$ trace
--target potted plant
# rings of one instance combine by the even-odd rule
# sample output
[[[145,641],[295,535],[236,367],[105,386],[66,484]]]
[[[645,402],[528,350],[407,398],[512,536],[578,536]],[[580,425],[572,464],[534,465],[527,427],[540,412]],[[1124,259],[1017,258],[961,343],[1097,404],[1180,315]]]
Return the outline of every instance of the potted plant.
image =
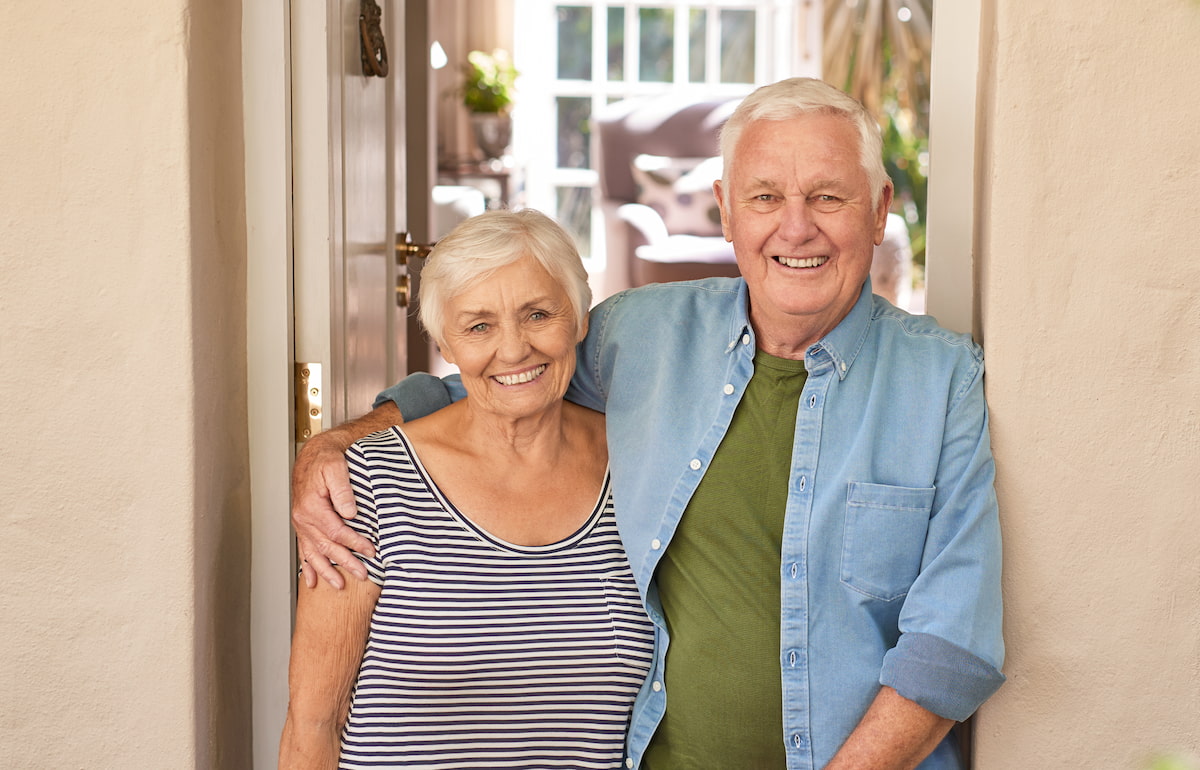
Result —
[[[473,131],[478,145],[488,159],[500,158],[505,154],[511,139],[511,118],[509,112],[512,104],[515,81],[518,74],[507,52],[499,49],[489,53],[477,50],[469,52],[463,87],[463,103],[470,112]]]

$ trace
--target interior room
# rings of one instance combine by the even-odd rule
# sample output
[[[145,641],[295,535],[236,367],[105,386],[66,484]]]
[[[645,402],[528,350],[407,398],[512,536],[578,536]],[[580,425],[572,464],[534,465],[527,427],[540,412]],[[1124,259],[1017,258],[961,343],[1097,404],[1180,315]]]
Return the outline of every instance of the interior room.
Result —
[[[116,0],[54,8],[32,3],[0,4],[1,97],[6,109],[0,124],[0,355],[8,440],[0,446],[0,562],[10,570],[0,601],[5,633],[0,645],[0,767],[274,768],[284,712],[297,559],[288,517],[290,467],[305,436],[366,411],[377,391],[432,360],[427,340],[408,322],[422,249],[462,213],[501,203],[542,207],[569,223],[587,257],[598,297],[678,267],[721,266],[720,253],[698,248],[705,233],[670,231],[651,197],[619,198],[598,161],[599,126],[631,98],[669,99],[644,85],[668,79],[635,55],[638,26],[664,23],[691,36],[694,9],[709,13],[696,44],[645,58],[698,87],[680,96],[719,110],[749,87],[736,66],[711,81],[690,65],[721,60],[720,12],[769,12],[777,22],[727,27],[755,38],[754,79],[816,73],[833,0],[604,4],[600,26],[589,2],[381,0],[383,45],[363,54],[360,1]],[[1200,181],[1196,55],[1200,16],[1198,0],[1136,4],[1105,0],[932,0],[926,216],[921,232],[900,207],[913,257],[907,302],[982,345],[1002,535],[1006,683],[973,718],[973,770],[1059,767],[1103,770],[1192,769],[1200,752],[1200,483],[1200,345],[1200,262],[1194,255]],[[507,50],[517,71],[508,144],[502,126],[480,127],[501,151],[484,158],[458,87],[469,52]],[[646,146],[618,168],[668,182],[676,203],[712,151]],[[586,27],[598,79],[558,78],[558,38],[580,40]],[[850,5],[908,8],[907,2],[860,0]],[[697,246],[678,261],[678,237]]]

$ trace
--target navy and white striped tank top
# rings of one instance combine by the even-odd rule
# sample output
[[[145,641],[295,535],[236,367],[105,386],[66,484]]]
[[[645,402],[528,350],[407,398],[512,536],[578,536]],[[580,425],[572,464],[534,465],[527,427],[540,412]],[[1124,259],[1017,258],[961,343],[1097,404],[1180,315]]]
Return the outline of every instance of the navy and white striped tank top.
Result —
[[[377,558],[364,560],[372,578],[381,588],[343,739],[340,768],[621,768],[625,734],[633,701],[649,669],[654,638],[617,532],[607,474],[595,510],[579,531],[560,542],[543,546],[516,546],[494,537],[460,514],[432,482],[401,430],[395,428],[361,439],[347,454],[359,512],[352,525],[377,545]]]

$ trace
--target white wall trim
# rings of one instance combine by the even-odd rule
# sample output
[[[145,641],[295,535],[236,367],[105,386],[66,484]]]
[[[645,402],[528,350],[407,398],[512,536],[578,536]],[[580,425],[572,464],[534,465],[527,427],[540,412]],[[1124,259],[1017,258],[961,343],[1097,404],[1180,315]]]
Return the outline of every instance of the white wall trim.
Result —
[[[931,76],[930,133],[930,168],[927,211],[926,308],[945,327],[961,332],[972,333],[976,296],[974,270],[976,191],[977,100],[980,47],[981,0],[934,0]]]
[[[294,448],[292,437],[292,251],[289,8],[288,0],[243,3],[243,94],[247,239],[247,360],[251,506],[251,633],[253,744],[254,767],[275,768],[287,699],[287,668],[291,629],[292,559],[288,512],[290,467]]]

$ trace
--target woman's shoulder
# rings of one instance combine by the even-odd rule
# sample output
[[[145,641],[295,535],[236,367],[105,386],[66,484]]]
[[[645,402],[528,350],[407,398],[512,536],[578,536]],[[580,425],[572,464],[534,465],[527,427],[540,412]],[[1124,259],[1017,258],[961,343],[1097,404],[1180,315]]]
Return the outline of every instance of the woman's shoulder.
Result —
[[[427,415],[411,421],[407,421],[399,427],[405,436],[417,447],[430,443],[434,443],[456,434],[456,431],[448,430],[458,411],[465,407],[465,399],[451,404]]]

